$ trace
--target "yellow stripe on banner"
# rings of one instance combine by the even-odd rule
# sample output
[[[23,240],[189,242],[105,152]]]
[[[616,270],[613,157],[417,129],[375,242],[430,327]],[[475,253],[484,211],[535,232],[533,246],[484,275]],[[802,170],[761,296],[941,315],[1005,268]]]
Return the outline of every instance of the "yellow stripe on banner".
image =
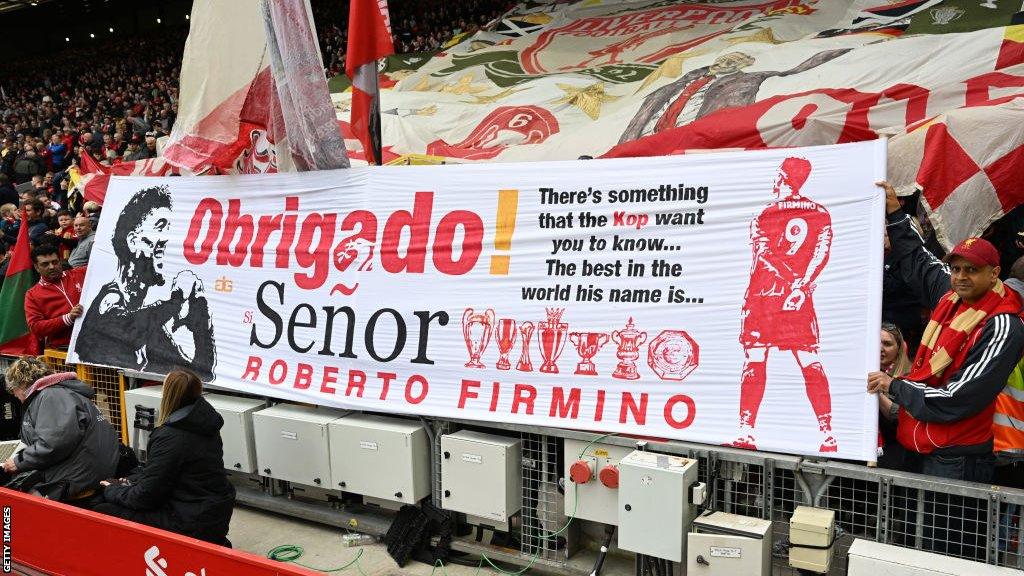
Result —
[[[978,309],[966,310],[957,315],[949,325],[951,329],[961,332],[969,332],[975,328],[987,315],[986,311]]]
[[[952,359],[950,355],[946,352],[945,348],[940,348],[934,352],[932,356],[929,360],[929,364],[932,374],[938,375],[951,363]]]
[[[1024,25],[1006,26],[1004,39],[1010,41],[1024,43]]]

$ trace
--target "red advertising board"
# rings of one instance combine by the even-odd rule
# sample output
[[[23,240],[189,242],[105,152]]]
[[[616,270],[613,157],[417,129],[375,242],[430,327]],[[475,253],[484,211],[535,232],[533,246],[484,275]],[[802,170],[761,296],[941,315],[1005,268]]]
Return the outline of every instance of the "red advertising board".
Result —
[[[0,573],[11,573],[15,567],[26,567],[52,575],[99,576],[139,574],[149,576],[219,576],[244,574],[248,576],[310,576],[318,573],[293,565],[280,563],[251,554],[222,547],[161,530],[0,488],[0,510],[2,514],[2,557],[0,561]]]

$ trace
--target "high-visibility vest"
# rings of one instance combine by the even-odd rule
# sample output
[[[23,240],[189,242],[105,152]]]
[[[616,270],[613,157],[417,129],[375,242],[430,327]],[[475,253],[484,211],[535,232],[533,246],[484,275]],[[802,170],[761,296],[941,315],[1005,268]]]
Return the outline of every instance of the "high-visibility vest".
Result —
[[[1022,359],[1010,374],[1007,384],[996,400],[993,420],[994,452],[1024,456],[1024,359]]]

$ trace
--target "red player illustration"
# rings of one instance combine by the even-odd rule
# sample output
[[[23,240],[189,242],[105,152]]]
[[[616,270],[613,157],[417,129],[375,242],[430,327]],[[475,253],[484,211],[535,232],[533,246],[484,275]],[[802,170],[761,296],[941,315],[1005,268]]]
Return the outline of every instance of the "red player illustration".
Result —
[[[743,308],[740,340],[746,356],[741,380],[740,417],[740,434],[733,446],[755,450],[754,426],[766,386],[766,366],[769,349],[790,350],[801,370],[808,398],[816,416],[822,437],[820,452],[836,452],[838,446],[831,429],[831,403],[828,378],[818,357],[819,329],[813,301],[814,282],[827,263],[833,235],[830,216],[825,207],[802,195],[799,190],[808,178],[812,167],[807,159],[791,157],[782,162],[773,192],[776,197],[751,224],[753,260]]]

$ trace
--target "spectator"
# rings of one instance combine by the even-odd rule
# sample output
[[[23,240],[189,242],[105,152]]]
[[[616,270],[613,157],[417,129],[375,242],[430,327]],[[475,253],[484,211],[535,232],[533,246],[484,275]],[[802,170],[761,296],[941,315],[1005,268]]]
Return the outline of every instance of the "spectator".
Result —
[[[101,211],[101,206],[97,203],[93,201],[86,201],[83,206],[83,210],[92,223],[92,227],[94,231],[98,228],[98,222]]]
[[[15,188],[11,183],[9,178],[4,174],[0,174],[0,205],[11,204],[17,204],[19,200],[18,194]]]
[[[21,222],[20,216],[16,205],[12,204],[5,204],[0,207],[0,240],[3,240],[12,245],[16,242],[18,232]]]
[[[23,202],[29,226],[29,239],[33,246],[39,245],[46,239],[49,228],[46,217],[46,209],[41,201],[37,198],[32,198]]]
[[[43,176],[41,175],[34,176],[28,181],[18,184],[15,188],[19,195],[27,192],[31,192],[35,194],[43,187]]]
[[[24,405],[20,439],[26,447],[3,463],[3,470],[10,474],[37,471],[40,477],[32,492],[47,498],[87,506],[101,480],[113,476],[119,460],[119,444],[116,432],[94,404],[95,393],[90,386],[78,380],[73,372],[54,374],[40,359],[23,358],[14,362],[6,371],[6,388]]]
[[[9,178],[13,178],[14,172],[14,163],[19,153],[16,141],[13,136],[7,136],[4,140],[4,144],[2,149],[0,149],[0,172]]]
[[[872,372],[868,378],[868,391],[890,395],[899,408],[897,434],[915,471],[953,479],[991,483],[995,471],[992,425],[996,399],[1024,351],[1024,324],[1020,319],[1021,298],[999,280],[999,254],[991,244],[980,238],[968,238],[950,252],[946,266],[925,249],[923,241],[911,225],[890,185],[881,182],[886,191],[887,230],[892,248],[891,258],[896,274],[933,308],[930,327],[924,334],[910,373],[897,379],[883,372]]]
[[[54,238],[58,247],[59,258],[63,261],[67,261],[70,256],[72,249],[77,245],[78,241],[73,224],[73,220],[70,214],[67,210],[61,210],[57,212],[58,227],[53,232]]]
[[[995,482],[1000,485],[1024,489],[1024,428],[1019,423],[1024,421],[1024,358],[1016,366],[1007,382],[1006,387],[997,399],[993,425],[994,447],[997,463]],[[1009,276],[1005,283],[1020,294],[1024,294],[1024,255],[1012,264]]]
[[[145,465],[127,478],[104,482],[103,496],[106,502],[97,506],[96,511],[182,534],[217,544],[229,544],[226,539],[234,506],[235,490],[228,481],[223,462],[223,447],[220,433],[224,420],[202,396],[202,384],[197,375],[187,370],[175,370],[168,374],[164,382],[157,427],[151,434],[147,447],[148,460]]]
[[[896,433],[896,426],[899,408],[888,395],[878,394],[881,417],[879,423],[883,451],[878,460],[878,466],[893,469],[902,469],[904,462],[904,450],[898,441]],[[907,345],[899,328],[894,324],[887,322],[883,322],[881,327],[880,370],[892,377],[897,378],[904,376],[910,371],[911,363],[907,353]]]
[[[87,267],[64,271],[55,245],[44,244],[32,249],[32,263],[40,278],[36,285],[27,291],[24,302],[26,319],[31,333],[45,348],[65,347],[69,344],[74,321],[83,314],[83,308],[79,303]]]
[[[78,243],[72,251],[67,260],[70,267],[75,268],[79,268],[87,265],[95,237],[92,226],[92,221],[87,217],[83,216],[79,216],[74,219],[73,225],[75,233],[78,239]]]
[[[51,142],[48,146],[48,148],[50,155],[52,170],[57,171],[63,170],[66,166],[65,163],[68,151],[66,145],[60,140],[60,136],[54,133],[51,137]]]
[[[20,184],[32,180],[33,176],[42,176],[45,171],[45,165],[43,160],[38,155],[33,145],[25,143],[24,150],[17,158],[14,163],[14,179],[15,183]]]

